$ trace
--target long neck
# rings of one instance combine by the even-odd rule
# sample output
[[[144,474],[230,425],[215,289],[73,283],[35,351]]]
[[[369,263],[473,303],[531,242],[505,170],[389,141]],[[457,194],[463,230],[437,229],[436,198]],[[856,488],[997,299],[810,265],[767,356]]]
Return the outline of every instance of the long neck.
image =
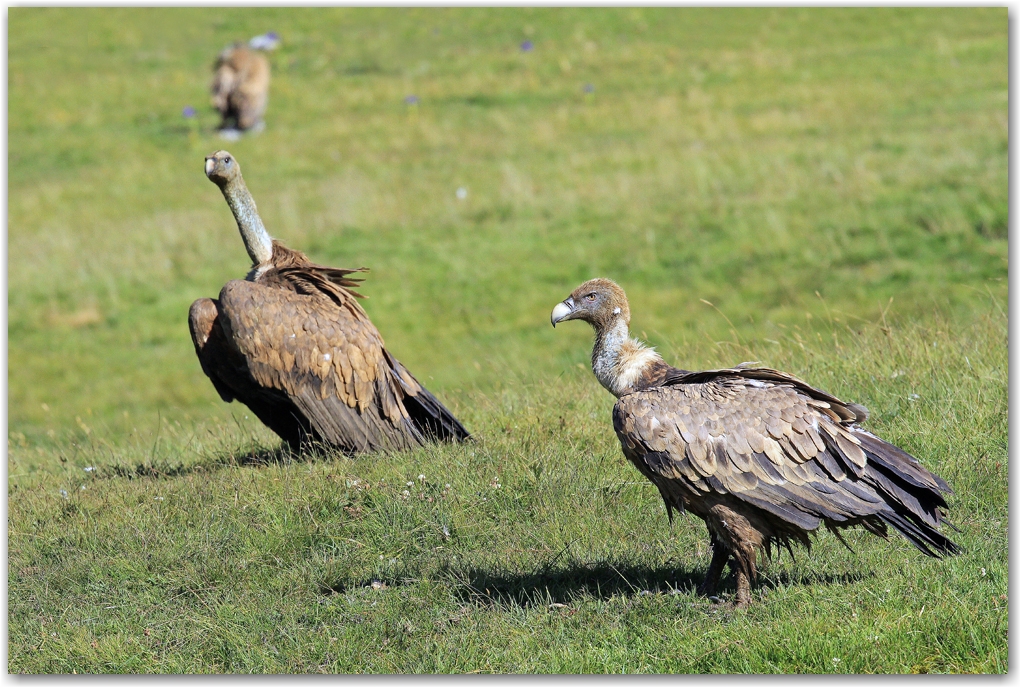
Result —
[[[272,241],[261,220],[254,199],[245,184],[242,177],[238,175],[220,187],[223,194],[234,216],[245,246],[254,266],[267,262],[271,259],[273,250]]]
[[[625,320],[620,317],[608,326],[596,330],[596,338],[592,353],[592,369],[602,385],[617,397],[633,391],[640,386],[642,379],[654,368],[665,364],[660,355],[654,350],[636,339],[630,338],[628,326]]]

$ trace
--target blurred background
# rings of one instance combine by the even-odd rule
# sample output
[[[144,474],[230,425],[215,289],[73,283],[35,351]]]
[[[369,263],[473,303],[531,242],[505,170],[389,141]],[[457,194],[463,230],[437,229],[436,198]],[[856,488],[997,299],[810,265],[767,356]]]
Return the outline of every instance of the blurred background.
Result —
[[[200,369],[187,329],[187,307],[247,272],[249,261],[222,196],[203,174],[203,156],[222,147],[236,154],[270,233],[323,265],[372,268],[363,287],[366,309],[395,355],[455,410],[502,389],[563,375],[585,375],[592,335],[581,325],[550,329],[548,312],[582,280],[600,275],[617,280],[630,295],[634,328],[672,362],[690,368],[731,365],[745,359],[726,342],[767,344],[866,323],[936,321],[959,324],[1007,304],[1008,36],[1005,8],[931,9],[322,9],[94,9],[10,8],[8,18],[8,414],[10,446],[40,453],[85,438],[114,445],[156,431],[161,422],[191,431],[221,424],[255,424],[240,404],[223,404]],[[232,143],[219,139],[207,89],[215,56],[225,45],[269,31],[278,32],[265,130]]]

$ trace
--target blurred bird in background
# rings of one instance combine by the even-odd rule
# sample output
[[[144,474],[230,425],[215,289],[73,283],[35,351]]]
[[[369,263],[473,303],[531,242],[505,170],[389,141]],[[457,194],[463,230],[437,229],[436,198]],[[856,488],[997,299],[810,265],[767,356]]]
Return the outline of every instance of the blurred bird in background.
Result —
[[[273,50],[280,44],[279,36],[273,31],[252,38],[247,44],[237,42],[221,51],[213,67],[214,75],[210,88],[212,106],[221,114],[220,135],[229,140],[236,140],[245,131],[261,131],[264,127],[264,115],[268,102],[270,75],[269,61],[262,52]]]

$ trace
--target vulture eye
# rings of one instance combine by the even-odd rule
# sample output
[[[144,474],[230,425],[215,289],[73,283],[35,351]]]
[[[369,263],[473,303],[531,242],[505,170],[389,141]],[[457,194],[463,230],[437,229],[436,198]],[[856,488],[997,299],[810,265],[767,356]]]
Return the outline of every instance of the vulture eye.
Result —
[[[585,298],[589,301],[595,301],[598,295],[594,292],[588,294]]]
[[[228,165],[231,164],[231,159],[229,156],[224,158],[224,164]]]

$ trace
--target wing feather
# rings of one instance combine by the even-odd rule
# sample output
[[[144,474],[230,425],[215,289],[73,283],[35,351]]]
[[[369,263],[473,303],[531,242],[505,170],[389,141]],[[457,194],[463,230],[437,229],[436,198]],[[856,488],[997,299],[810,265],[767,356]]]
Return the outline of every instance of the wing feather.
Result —
[[[693,384],[659,387],[621,397],[614,410],[614,424],[626,455],[645,473],[661,480],[680,480],[695,494],[709,491],[730,494],[804,529],[815,529],[822,518],[841,522],[873,514],[885,507],[880,497],[863,484],[846,485],[856,454],[844,458],[843,451],[863,451],[842,427],[829,428],[833,417],[826,411],[833,406],[826,399],[813,403],[790,384],[753,382],[739,379],[722,379]]]
[[[245,281],[235,280],[226,284],[220,294],[221,309],[229,321],[231,340],[246,361],[253,377],[262,385],[285,392],[323,438],[340,445],[352,444],[351,449],[359,451],[379,447],[403,448],[417,444],[414,434],[395,400],[404,396],[392,370],[386,365],[382,338],[360,308],[341,308],[328,298],[281,289]],[[377,380],[384,383],[388,393],[380,395]]]
[[[746,367],[696,372],[674,369],[656,382],[657,386],[621,397],[614,409],[614,425],[626,455],[659,489],[669,508],[696,506],[700,495],[729,494],[805,530],[815,529],[823,519],[832,525],[858,524],[883,537],[888,523],[926,554],[939,557],[962,550],[938,531],[947,504],[943,495],[952,492],[945,480],[925,468],[910,454],[855,425],[868,419],[866,407],[844,402],[788,374],[765,368]],[[670,418],[653,432],[651,417]],[[648,458],[653,442],[657,448],[654,459]]]
[[[763,453],[767,456],[768,460],[772,462],[774,466],[781,466],[785,459],[785,454],[780,443],[773,438],[768,438],[764,443]]]
[[[705,477],[715,474],[719,466],[716,448],[716,444],[708,443],[704,443],[687,444],[685,454],[688,461],[699,474]]]
[[[832,479],[836,481],[841,481],[846,478],[846,474],[838,463],[828,451],[824,450],[817,453],[816,460],[825,470]]]
[[[749,449],[745,452],[741,452],[737,447],[727,442],[725,445],[725,452],[730,466],[729,470],[730,474],[737,474],[746,472],[750,469],[751,453]],[[746,448],[746,441],[744,445]]]

